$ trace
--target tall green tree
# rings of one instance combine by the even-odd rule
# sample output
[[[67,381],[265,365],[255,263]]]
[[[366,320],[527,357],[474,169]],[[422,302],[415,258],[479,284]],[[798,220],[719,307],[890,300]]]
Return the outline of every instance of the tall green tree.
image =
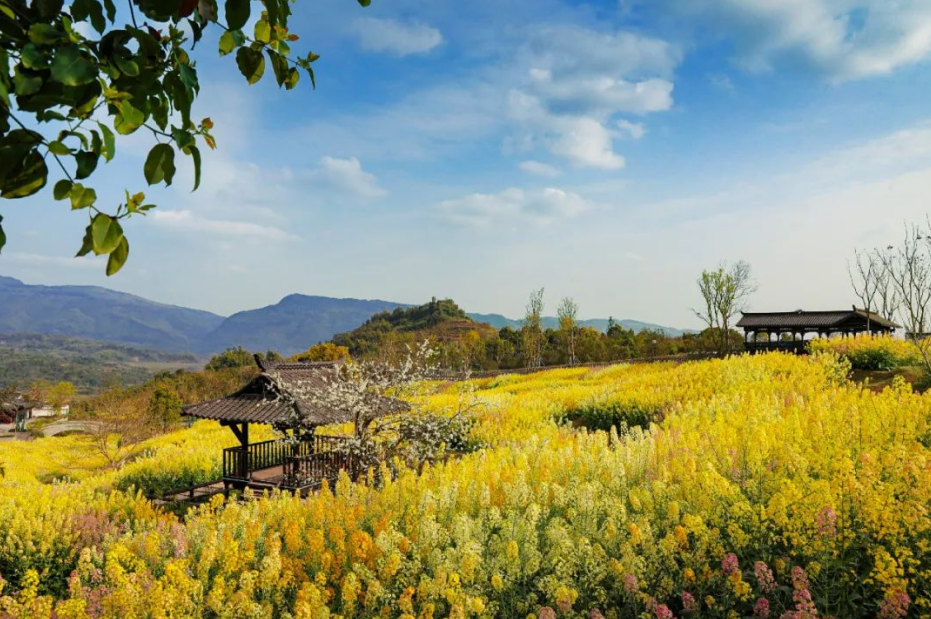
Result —
[[[290,0],[225,0],[221,6],[218,0],[126,0],[118,12],[115,0],[15,0],[1,0],[0,5],[0,198],[17,199],[36,194],[57,178],[51,195],[87,215],[88,224],[77,255],[108,255],[107,275],[117,273],[127,260],[130,248],[121,222],[135,215],[144,215],[156,205],[146,202],[144,193],[127,188],[122,196],[99,196],[89,181],[102,162],[114,160],[118,137],[146,131],[154,142],[142,168],[148,185],[172,185],[180,156],[189,158],[194,170],[194,190],[201,182],[201,146],[215,147],[210,118],[195,120],[193,106],[201,87],[193,52],[207,29],[220,29],[218,54],[232,57],[249,85],[260,81],[268,68],[280,88],[294,89],[303,71],[314,85],[313,63],[320,57],[308,49],[302,56],[291,50],[300,37],[289,30]],[[7,241],[0,215],[0,252]],[[244,29],[251,18],[256,18],[251,30]],[[356,0],[365,7],[372,0]]]
[[[692,310],[707,326],[718,352],[730,353],[734,345],[730,335],[733,319],[737,314],[745,308],[750,296],[756,288],[751,275],[750,265],[742,260],[730,265],[723,263],[716,269],[703,271],[697,282],[702,297],[704,308]]]

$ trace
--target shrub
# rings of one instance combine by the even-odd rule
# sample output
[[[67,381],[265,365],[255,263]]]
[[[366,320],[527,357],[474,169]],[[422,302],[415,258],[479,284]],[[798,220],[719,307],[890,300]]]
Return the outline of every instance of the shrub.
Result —
[[[637,427],[645,428],[660,417],[661,411],[648,404],[643,404],[635,402],[603,402],[605,403],[588,404],[562,414],[563,419],[589,430],[609,431],[613,429],[618,430]]]

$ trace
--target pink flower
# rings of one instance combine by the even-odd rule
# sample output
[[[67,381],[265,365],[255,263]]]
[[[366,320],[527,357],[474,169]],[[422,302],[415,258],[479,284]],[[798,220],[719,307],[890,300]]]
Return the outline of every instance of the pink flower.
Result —
[[[737,556],[733,553],[728,553],[722,561],[722,570],[726,575],[730,575],[738,571],[739,567],[738,560]]]
[[[683,591],[681,595],[681,599],[684,611],[689,612],[694,612],[698,610],[698,605],[694,597],[688,591]]]
[[[836,536],[836,514],[832,508],[827,506],[819,510],[817,522],[818,531],[820,536],[828,538],[832,538]]]
[[[639,588],[638,581],[637,577],[632,574],[626,574],[624,581],[624,589],[626,593],[631,594],[637,592]]]
[[[754,572],[760,588],[765,593],[771,593],[777,586],[774,576],[770,568],[763,561],[759,561],[754,564]]]
[[[901,590],[896,590],[885,598],[881,604],[879,613],[876,619],[900,619],[906,616],[910,605],[910,599],[906,592]]]
[[[556,619],[556,614],[555,610],[550,607],[542,607],[538,613],[538,619]]]
[[[793,586],[793,588],[797,590],[809,588],[809,582],[805,570],[799,566],[792,567],[791,575]]]
[[[756,602],[754,606],[753,613],[753,617],[759,619],[768,619],[770,614],[770,605],[768,600],[764,598],[759,598]]]
[[[806,588],[796,588],[793,594],[793,600],[795,603],[795,611],[793,615],[793,619],[812,619],[817,617],[817,611],[811,596],[810,592],[807,587],[807,577],[805,580]],[[805,575],[803,569],[801,574]]]
[[[654,605],[653,609],[656,619],[675,619],[674,615],[670,609],[664,604]]]

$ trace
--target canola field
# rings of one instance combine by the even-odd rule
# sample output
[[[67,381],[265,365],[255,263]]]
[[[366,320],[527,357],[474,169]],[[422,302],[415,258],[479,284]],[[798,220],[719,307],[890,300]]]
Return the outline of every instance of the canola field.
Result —
[[[153,440],[143,456],[120,471],[105,471],[79,436],[0,446],[0,616],[12,618],[144,617],[395,618],[535,617],[540,618],[876,618],[931,617],[931,395],[917,395],[902,381],[878,394],[846,381],[850,362],[827,352],[807,358],[776,354],[687,363],[565,369],[476,380],[473,395],[482,402],[474,432],[485,448],[420,471],[404,470],[383,484],[341,482],[307,499],[276,495],[226,503],[220,498],[181,517],[156,509],[132,487],[169,488],[174,480],[209,479],[216,471],[220,448],[233,442],[230,432],[206,422]],[[465,387],[460,383],[428,384],[416,401],[422,410],[447,410]]]

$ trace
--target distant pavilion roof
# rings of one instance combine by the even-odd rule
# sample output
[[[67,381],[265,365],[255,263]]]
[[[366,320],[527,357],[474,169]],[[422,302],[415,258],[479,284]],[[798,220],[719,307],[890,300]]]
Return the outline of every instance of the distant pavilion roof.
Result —
[[[289,426],[295,421],[295,412],[310,425],[326,425],[353,421],[352,411],[328,409],[299,395],[315,389],[329,389],[343,361],[307,363],[270,363],[256,356],[256,361],[263,372],[238,391],[228,396],[184,407],[184,413],[196,418],[216,420],[227,424],[238,423],[254,423]],[[385,413],[408,409],[407,403],[384,397]]]
[[[866,331],[868,323],[871,330],[893,331],[901,326],[873,312],[854,307],[850,310],[816,311],[797,310],[788,312],[779,312],[743,313],[736,326],[747,331],[811,331],[826,332],[849,331]]]

